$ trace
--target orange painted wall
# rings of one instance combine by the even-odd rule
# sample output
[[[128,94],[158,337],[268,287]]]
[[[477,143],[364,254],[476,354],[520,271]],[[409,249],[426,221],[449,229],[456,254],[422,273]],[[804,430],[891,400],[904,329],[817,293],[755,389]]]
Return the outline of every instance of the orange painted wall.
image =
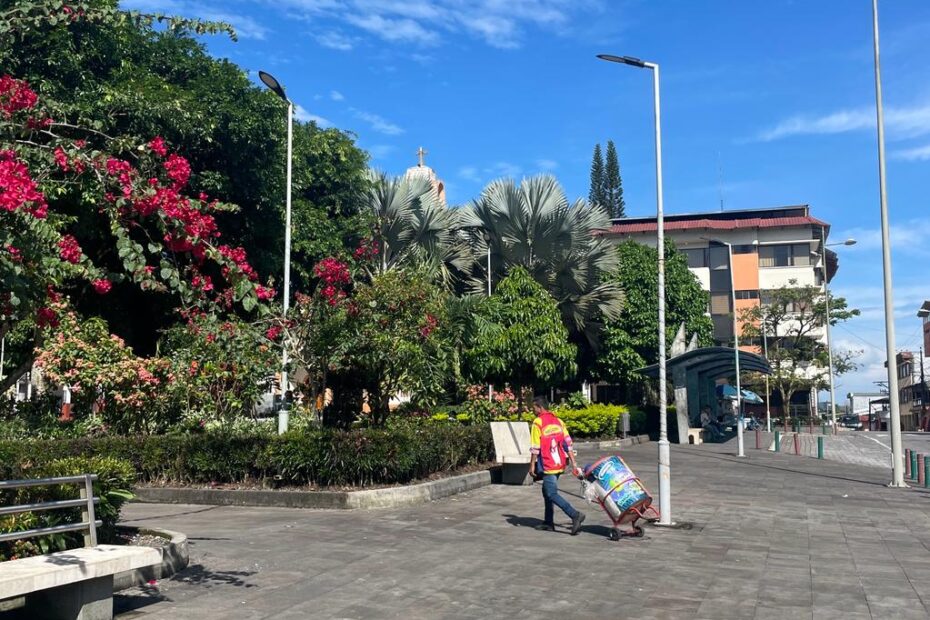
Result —
[[[733,277],[736,290],[759,290],[759,259],[757,253],[748,253],[746,254],[733,254],[733,266],[734,270]]]

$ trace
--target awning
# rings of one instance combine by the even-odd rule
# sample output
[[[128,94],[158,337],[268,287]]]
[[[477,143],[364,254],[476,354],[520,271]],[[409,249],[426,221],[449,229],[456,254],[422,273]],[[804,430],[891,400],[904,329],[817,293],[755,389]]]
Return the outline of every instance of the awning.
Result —
[[[679,368],[683,368],[686,372],[697,372],[712,378],[726,377],[735,373],[735,360],[734,349],[727,347],[706,347],[690,351],[667,360],[666,365],[667,373]],[[757,372],[770,375],[772,371],[767,359],[760,355],[746,351],[740,350],[739,355],[740,372]],[[658,377],[658,363],[637,370],[637,372],[649,377]]]

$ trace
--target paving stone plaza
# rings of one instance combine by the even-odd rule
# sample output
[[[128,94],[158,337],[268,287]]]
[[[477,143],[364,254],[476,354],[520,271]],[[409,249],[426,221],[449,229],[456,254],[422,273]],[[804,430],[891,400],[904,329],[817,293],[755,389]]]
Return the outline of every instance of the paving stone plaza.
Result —
[[[754,450],[747,440],[747,459],[736,459],[732,444],[672,447],[674,519],[682,529],[647,528],[645,539],[608,542],[608,520],[596,507],[584,504],[576,480],[562,479],[563,494],[589,515],[580,535],[572,538],[565,527],[554,533],[536,531],[543,513],[539,487],[490,486],[414,508],[362,511],[319,511],[295,509],[132,504],[125,511],[126,524],[176,529],[190,536],[191,559],[189,568],[151,588],[129,590],[116,597],[119,619],[400,618],[536,618],[556,615],[574,618],[815,618],[927,618],[930,601],[930,493],[922,489],[894,490],[885,487],[890,473],[874,467]],[[655,443],[621,451],[629,464],[655,493]],[[590,462],[605,452],[581,451],[580,462]]]

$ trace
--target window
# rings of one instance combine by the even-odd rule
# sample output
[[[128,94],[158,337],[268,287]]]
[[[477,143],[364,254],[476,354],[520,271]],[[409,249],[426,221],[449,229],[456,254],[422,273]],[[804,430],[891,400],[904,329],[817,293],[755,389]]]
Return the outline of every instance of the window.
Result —
[[[760,267],[811,266],[810,245],[801,243],[803,244],[767,245],[759,247]]]
[[[729,270],[711,270],[709,282],[711,292],[726,291],[728,295],[731,288],[731,279]]]
[[[736,290],[736,299],[743,299],[741,300],[750,299],[759,299],[759,290]]]
[[[744,244],[742,245],[733,245],[732,250],[734,254],[751,254],[756,252],[756,246],[749,244]]]
[[[707,248],[708,258],[708,265],[713,270],[718,270],[727,269],[729,264],[728,248],[724,246],[715,245]]]
[[[702,248],[697,249],[684,249],[683,251],[687,258],[689,268],[700,268],[707,267],[707,262],[706,249]]]
[[[731,311],[731,297],[728,291],[727,293],[711,293],[711,315],[728,315]]]

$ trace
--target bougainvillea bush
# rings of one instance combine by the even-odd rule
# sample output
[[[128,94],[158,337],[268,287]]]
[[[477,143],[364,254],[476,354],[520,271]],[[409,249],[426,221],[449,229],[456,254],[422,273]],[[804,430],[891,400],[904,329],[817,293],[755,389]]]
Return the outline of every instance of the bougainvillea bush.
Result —
[[[191,166],[158,136],[140,145],[111,144],[98,132],[52,118],[28,83],[3,74],[0,78],[0,334],[17,333],[25,342],[13,372],[7,372],[9,383],[31,364],[35,348],[63,320],[58,311],[62,293],[109,295],[114,282],[132,282],[145,291],[170,294],[183,317],[263,312],[274,291],[260,282],[243,249],[223,244],[215,217],[219,212],[234,209],[200,194],[193,198],[185,193]],[[94,210],[110,234],[110,246],[97,251],[117,255],[119,268],[109,272],[95,265],[83,249],[77,232],[70,229],[76,217],[68,212],[76,208]],[[73,202],[48,198],[61,195],[74,196]]]

